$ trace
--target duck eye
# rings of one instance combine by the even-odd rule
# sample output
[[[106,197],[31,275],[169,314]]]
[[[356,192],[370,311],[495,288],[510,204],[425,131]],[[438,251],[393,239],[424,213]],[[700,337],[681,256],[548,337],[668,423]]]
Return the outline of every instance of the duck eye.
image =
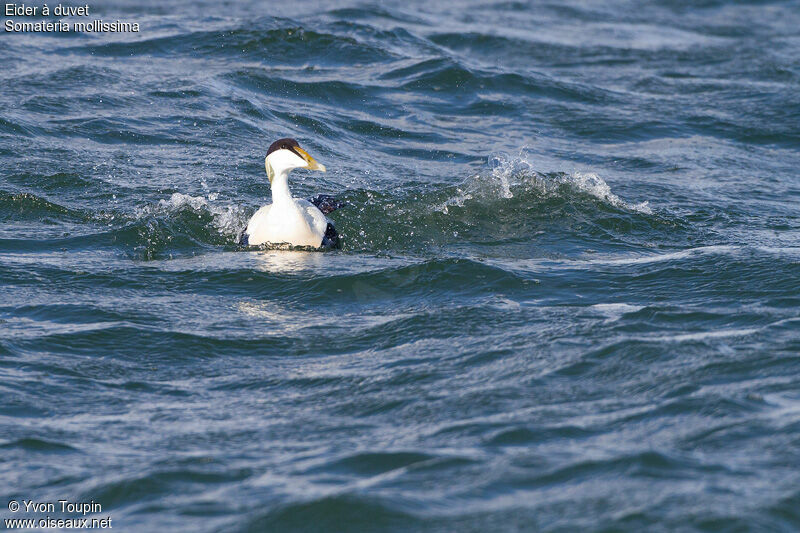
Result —
[[[285,144],[282,144],[281,147],[281,149],[286,149],[289,147]]]

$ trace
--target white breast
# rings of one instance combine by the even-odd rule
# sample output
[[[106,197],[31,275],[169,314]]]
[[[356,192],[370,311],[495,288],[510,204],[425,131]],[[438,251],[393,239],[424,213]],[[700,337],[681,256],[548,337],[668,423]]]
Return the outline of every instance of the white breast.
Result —
[[[291,200],[265,206],[261,208],[251,217],[246,230],[249,245],[272,244],[288,244],[294,246],[302,246],[317,247],[321,246],[327,225],[327,220],[324,214],[312,204],[305,200],[292,198]]]

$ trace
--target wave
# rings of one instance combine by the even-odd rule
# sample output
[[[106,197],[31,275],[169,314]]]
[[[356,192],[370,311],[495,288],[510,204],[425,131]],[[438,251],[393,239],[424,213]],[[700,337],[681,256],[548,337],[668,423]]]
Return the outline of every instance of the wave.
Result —
[[[0,190],[0,221],[42,220],[50,217],[75,221],[87,221],[91,216],[89,212],[64,206],[32,193],[24,192],[14,193]]]
[[[21,450],[25,452],[47,452],[54,453],[75,452],[77,449],[69,445],[59,442],[35,438],[21,438],[16,440],[0,444],[0,449],[11,450]]]
[[[331,215],[344,239],[344,251],[428,253],[437,248],[457,246],[466,242],[479,244],[533,242],[544,233],[570,230],[576,239],[594,240],[613,234],[614,238],[622,239],[639,225],[645,231],[661,225],[671,229],[674,225],[664,224],[647,202],[632,203],[621,199],[601,177],[593,173],[543,173],[536,171],[528,158],[497,155],[490,160],[488,170],[473,174],[457,185],[433,185],[391,193],[360,189],[349,190],[337,195],[349,205]],[[139,206],[126,226],[117,230],[122,242],[134,247],[136,256],[150,259],[173,253],[190,252],[197,246],[233,246],[255,208],[221,197],[219,193],[209,191],[204,195],[195,196],[178,192],[153,204]],[[572,224],[576,218],[582,223]]]
[[[243,206],[230,205],[220,205],[216,203],[219,198],[219,194],[211,192],[206,196],[194,196],[174,192],[168,200],[160,200],[156,206],[150,206],[140,207],[136,212],[137,218],[156,216],[163,214],[171,214],[188,210],[199,214],[206,213],[211,214],[213,227],[223,236],[238,236],[245,224],[241,223],[245,220]]]
[[[121,57],[152,55],[163,56],[187,55],[194,59],[204,56],[220,56],[247,59],[270,57],[276,64],[304,64],[311,55],[327,65],[350,65],[354,63],[371,63],[392,58],[391,54],[381,47],[372,45],[354,37],[320,30],[306,28],[279,18],[268,17],[248,22],[246,28],[221,28],[211,31],[199,31],[127,42],[114,42],[96,45],[87,45],[63,48],[59,51],[66,54],[85,53],[98,56]]]
[[[597,241],[624,242],[639,238],[637,233],[652,235],[653,230],[661,232],[666,240],[677,224],[673,216],[656,214],[647,201],[635,203],[621,199],[599,175],[591,173],[539,173],[527,158],[499,155],[490,159],[489,170],[478,171],[457,185],[429,186],[408,190],[396,195],[362,190],[348,192],[345,197],[352,209],[342,211],[337,218],[350,248],[373,251],[406,249],[420,251],[429,251],[444,246],[457,246],[465,243],[489,245],[516,244],[532,244],[560,233],[586,246]]]
[[[587,260],[587,263],[611,265],[642,265],[655,263],[679,261],[707,257],[729,256],[735,259],[747,256],[755,252],[761,255],[769,255],[779,258],[797,258],[800,254],[800,247],[781,247],[759,246],[729,245],[710,245],[681,250],[672,252],[643,255],[634,255],[598,257]]]
[[[275,507],[267,512],[251,518],[236,531],[247,532],[260,532],[265,530],[296,531],[330,531],[341,530],[344,524],[348,524],[345,529],[356,531],[382,531],[414,529],[415,525],[420,526],[423,522],[414,515],[397,508],[395,503],[391,504],[380,499],[355,495],[332,495],[314,498],[304,502],[294,502]]]
[[[236,244],[238,236],[246,225],[245,207],[231,203],[223,204],[218,201],[219,195],[213,192],[203,196],[193,196],[181,193],[173,193],[169,199],[162,199],[156,203],[137,207],[134,212],[134,221],[123,228],[122,242],[133,247],[134,256],[143,259],[154,259],[173,252],[195,253],[197,246],[220,246]]]
[[[411,186],[389,192],[360,189],[347,190],[338,196],[349,205],[331,215],[343,239],[345,252],[389,253],[394,252],[426,254],[448,248],[453,251],[465,243],[487,246],[524,246],[544,241],[558,234],[575,242],[576,250],[593,246],[600,242],[637,242],[639,232],[651,239],[653,230],[660,231],[666,241],[679,223],[668,215],[656,214],[647,201],[630,202],[617,195],[603,178],[592,172],[538,172],[530,155],[499,154],[490,158],[487,168],[470,175],[457,185],[437,184]],[[95,228],[91,235],[62,237],[49,247],[57,247],[68,237],[72,244],[84,243],[88,246],[109,245],[122,248],[135,259],[153,259],[196,253],[205,248],[236,248],[239,236],[257,207],[212,190],[204,183],[204,194],[197,195],[174,191],[169,197],[135,207],[132,212],[71,209],[33,194],[0,191],[0,203],[6,220],[25,221],[52,218],[62,221],[93,224]],[[76,186],[86,182],[80,175],[54,175],[62,185]],[[626,259],[622,261],[648,261],[652,259]]]
[[[536,195],[542,198],[555,197],[566,197],[587,195],[611,206],[647,215],[654,214],[647,201],[632,204],[624,201],[611,191],[610,187],[598,174],[577,172],[571,173],[558,172],[545,174],[536,171],[530,160],[524,156],[514,157],[503,154],[490,158],[489,165],[492,169],[489,175],[480,173],[472,176],[462,185],[457,188],[457,193],[442,205],[443,212],[447,212],[447,205],[463,206],[466,200],[494,198],[512,199],[516,195]]]

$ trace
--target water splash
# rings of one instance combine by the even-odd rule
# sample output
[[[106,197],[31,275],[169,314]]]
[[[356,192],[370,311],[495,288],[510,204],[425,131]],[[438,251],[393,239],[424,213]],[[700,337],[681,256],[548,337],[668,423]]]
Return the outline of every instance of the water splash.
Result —
[[[221,204],[218,193],[210,192],[204,196],[194,196],[176,192],[168,199],[162,199],[155,205],[147,205],[136,209],[135,214],[136,218],[140,219],[153,216],[171,216],[188,210],[194,212],[200,219],[205,215],[211,216],[213,226],[218,233],[224,237],[233,238],[237,237],[245,227],[247,220],[247,210],[245,206],[233,204]]]
[[[466,200],[511,199],[518,195],[529,193],[534,193],[546,198],[579,194],[588,195],[615,207],[648,215],[653,213],[647,201],[633,204],[625,201],[611,191],[610,187],[598,174],[581,172],[567,173],[561,172],[543,173],[536,170],[530,160],[523,156],[512,157],[504,154],[500,154],[489,159],[490,173],[480,173],[473,175],[457,188],[455,194],[437,207],[440,212],[448,213],[448,207],[453,205],[463,207]]]
[[[616,207],[649,215],[653,213],[648,201],[633,204],[626,202],[613,193],[609,185],[595,173],[586,173],[576,172],[572,174],[565,174],[559,177],[555,180],[559,183],[574,187],[578,190],[595,197]]]

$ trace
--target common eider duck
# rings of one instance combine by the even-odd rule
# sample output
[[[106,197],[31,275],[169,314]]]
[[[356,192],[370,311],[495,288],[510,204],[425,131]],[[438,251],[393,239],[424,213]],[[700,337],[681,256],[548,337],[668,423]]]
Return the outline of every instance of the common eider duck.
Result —
[[[340,238],[333,225],[326,215],[345,204],[330,196],[321,195],[309,200],[294,198],[289,190],[288,181],[289,172],[296,168],[304,168],[326,172],[325,166],[314,160],[294,139],[284,138],[276,141],[269,147],[265,160],[266,172],[271,185],[272,203],[259,208],[250,219],[240,238],[240,244],[247,246],[267,245],[287,245],[299,247],[326,248],[340,248]]]

